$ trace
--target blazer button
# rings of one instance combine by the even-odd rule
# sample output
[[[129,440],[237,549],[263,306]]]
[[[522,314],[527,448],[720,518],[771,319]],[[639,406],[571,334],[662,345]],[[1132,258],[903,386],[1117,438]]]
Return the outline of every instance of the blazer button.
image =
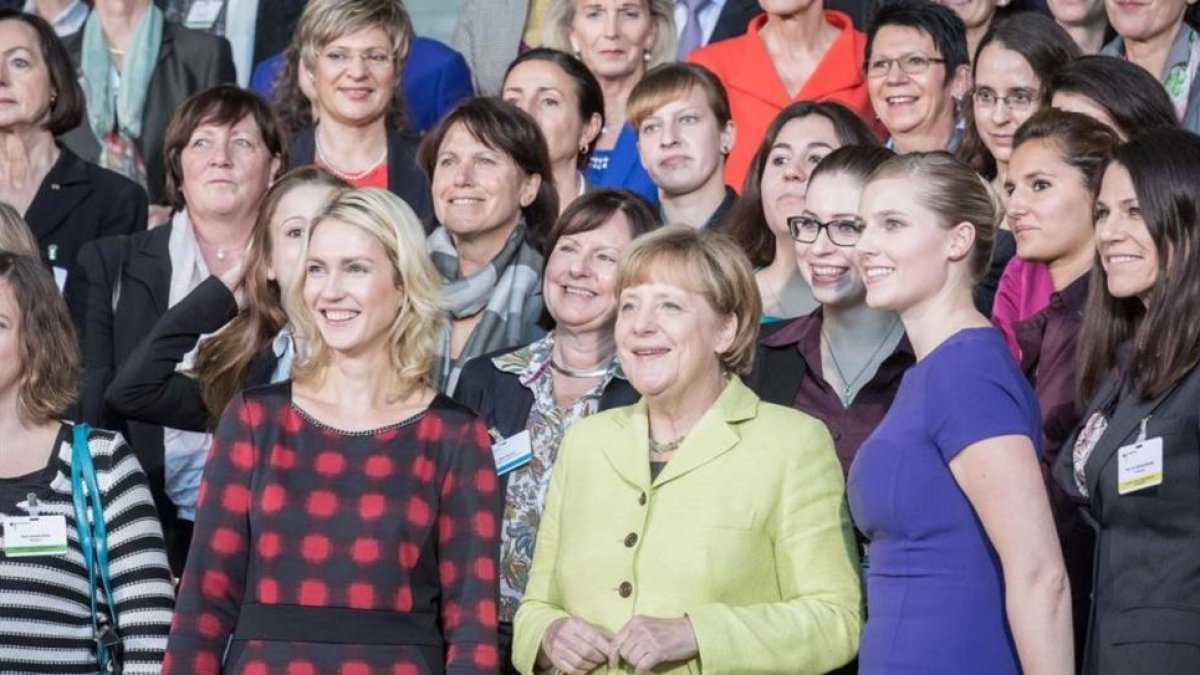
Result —
[[[645,505],[647,501],[647,497],[645,492],[641,492],[638,498],[638,504],[641,505]]]
[[[633,547],[637,544],[638,538],[638,534],[631,532],[625,537],[624,542],[625,546],[629,548]]]
[[[618,591],[619,595],[623,598],[628,598],[632,593],[633,588],[631,582],[626,581],[619,584]]]

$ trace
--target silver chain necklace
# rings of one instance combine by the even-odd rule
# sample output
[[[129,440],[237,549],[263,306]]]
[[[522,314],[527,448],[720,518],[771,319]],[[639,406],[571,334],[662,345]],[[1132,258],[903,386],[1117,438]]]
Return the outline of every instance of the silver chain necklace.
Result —
[[[837,374],[842,384],[841,398],[844,404],[848,404],[851,399],[851,395],[854,390],[854,385],[861,379],[885,345],[889,342],[895,327],[901,322],[897,316],[883,338],[854,377],[848,380],[845,376],[837,358],[833,344],[822,322],[821,333],[825,340],[828,348],[828,352]]]

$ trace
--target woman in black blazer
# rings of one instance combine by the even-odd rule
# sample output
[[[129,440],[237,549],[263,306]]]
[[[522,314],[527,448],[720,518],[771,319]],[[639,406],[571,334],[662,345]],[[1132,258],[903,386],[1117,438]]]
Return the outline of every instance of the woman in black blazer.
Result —
[[[123,431],[148,474],[163,524],[173,569],[180,569],[190,536],[190,516],[208,443],[202,436],[183,429],[131,420],[104,404],[105,391],[141,341],[150,333],[158,319],[211,275],[224,276],[239,265],[245,253],[263,197],[287,160],[283,129],[272,111],[254,94],[223,84],[189,98],[177,111],[169,129],[165,153],[172,204],[177,208],[169,224],[128,237],[111,238],[84,245],[69,286],[86,290],[81,334],[84,348],[84,377],[80,398],[81,418],[96,426]]]
[[[604,409],[636,403],[639,395],[621,374],[615,351],[613,331],[617,305],[615,282],[617,259],[632,239],[658,226],[655,211],[640,197],[622,190],[603,189],[586,193],[564,211],[549,236],[542,288],[547,312],[555,327],[544,337],[526,346],[474,358],[465,365],[454,397],[480,414],[488,424],[497,448],[496,464],[504,497],[500,558],[500,653],[503,672],[511,672],[512,622],[527,582],[537,527],[559,442],[568,427],[578,419]]]
[[[8,84],[19,104],[17,114],[5,114],[0,124],[0,165],[7,167],[0,175],[0,202],[8,203],[23,215],[35,237],[43,261],[52,268],[60,290],[74,265],[80,247],[86,242],[103,237],[145,230],[147,217],[147,200],[144,190],[122,176],[85,161],[54,139],[55,135],[75,127],[83,118],[85,109],[84,96],[68,54],[51,26],[37,15],[0,9],[0,23],[7,25],[0,42],[0,53],[10,53],[28,65],[18,69],[16,60],[9,68]],[[72,306],[77,322],[82,319],[80,306]]]
[[[1195,312],[1200,296],[1200,201],[1194,192],[1200,181],[1200,137],[1180,130],[1154,130],[1118,147],[1105,171],[1096,205],[1096,241],[1100,263],[1094,270],[1082,330],[1080,380],[1082,400],[1090,400],[1080,428],[1058,456],[1054,471],[1058,484],[1085,507],[1085,515],[1097,531],[1092,610],[1082,669],[1089,675],[1122,675],[1129,673],[1192,675],[1200,669],[1200,478],[1200,324]]]

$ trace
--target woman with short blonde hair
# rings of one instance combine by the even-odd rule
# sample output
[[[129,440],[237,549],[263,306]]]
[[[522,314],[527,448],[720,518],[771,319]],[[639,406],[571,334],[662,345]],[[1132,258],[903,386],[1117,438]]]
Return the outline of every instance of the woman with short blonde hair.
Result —
[[[856,554],[844,500],[844,484],[829,433],[819,421],[800,412],[761,401],[737,376],[752,364],[761,308],[749,260],[733,241],[723,235],[676,224],[635,239],[618,266],[616,344],[622,370],[642,398],[636,405],[613,409],[579,420],[565,434],[551,479],[526,592],[515,620],[514,662],[522,674],[552,668],[573,674],[606,666],[667,673],[716,672],[821,673],[843,666],[856,652],[862,619]]]
[[[438,393],[430,384],[443,317],[439,279],[421,248],[422,230],[412,209],[386,190],[342,191],[315,219],[309,231],[303,272],[285,299],[297,331],[296,380],[244,391],[231,402],[218,428],[206,471],[204,493],[163,670],[202,675],[264,668],[269,671],[343,672],[351,664],[373,672],[495,673],[498,665],[495,584],[497,483],[487,430],[475,414]]]
[[[0,202],[0,252],[8,252],[20,255],[28,255],[37,256],[39,252],[36,240],[24,219],[16,209],[6,203]]]
[[[311,0],[302,12],[293,41],[284,55],[285,63],[276,91],[277,104],[294,133],[292,167],[315,164],[356,187],[386,188],[404,199],[424,221],[432,213],[428,184],[416,167],[416,151],[420,138],[411,131],[404,117],[405,106],[400,82],[414,35],[412,22],[402,3],[394,0]]]

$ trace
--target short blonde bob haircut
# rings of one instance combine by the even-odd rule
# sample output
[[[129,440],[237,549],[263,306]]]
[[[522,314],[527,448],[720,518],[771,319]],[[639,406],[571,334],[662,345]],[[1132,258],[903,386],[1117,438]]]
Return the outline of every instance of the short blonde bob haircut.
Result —
[[[0,201],[0,252],[7,252],[19,255],[40,256],[39,247],[35,238],[21,214],[13,207],[6,203]]]
[[[431,383],[438,362],[437,345],[445,324],[445,311],[440,278],[426,252],[424,230],[418,217],[404,201],[389,191],[376,188],[344,190],[336,194],[311,223],[302,260],[307,261],[313,234],[324,222],[335,221],[359,228],[380,241],[392,266],[395,283],[405,292],[402,304],[390,328],[390,360],[393,371],[400,383],[406,386]],[[300,382],[319,380],[330,361],[330,352],[303,297],[304,288],[307,283],[307,263],[303,263],[297,280],[285,297],[285,308],[292,319],[296,335],[297,355],[292,371],[293,378]]]
[[[618,266],[615,291],[618,297],[627,288],[646,283],[663,283],[672,284],[701,295],[715,312],[722,317],[733,315],[737,324],[735,336],[728,349],[718,355],[722,365],[728,371],[742,375],[752,369],[762,312],[762,302],[749,259],[737,244],[728,236],[718,232],[700,231],[685,225],[670,225],[639,237],[630,244]]]
[[[80,351],[68,309],[51,274],[37,257],[0,251],[0,281],[9,287],[17,305],[18,341],[20,372],[17,384],[16,411],[18,418],[27,423],[44,424],[61,418],[75,399],[82,371]]]
[[[649,58],[645,65],[647,69],[676,60],[677,39],[674,21],[674,5],[672,0],[638,0],[646,5],[652,16],[656,30],[654,43],[649,53]],[[584,0],[553,0],[543,31],[543,46],[552,48],[569,53],[576,53],[570,42],[571,27],[576,15],[576,6]]]

